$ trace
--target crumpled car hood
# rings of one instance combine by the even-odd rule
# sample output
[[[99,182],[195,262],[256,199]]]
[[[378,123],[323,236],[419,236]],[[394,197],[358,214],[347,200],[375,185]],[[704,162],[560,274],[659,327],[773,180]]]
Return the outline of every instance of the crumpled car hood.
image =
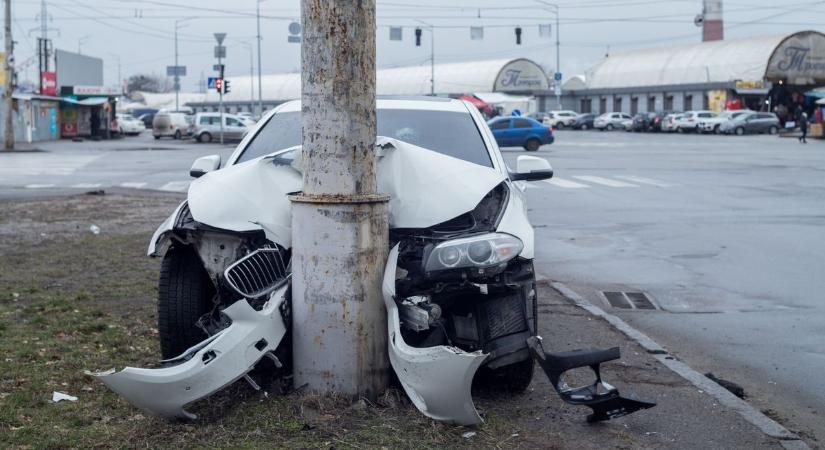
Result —
[[[490,190],[505,180],[505,176],[495,169],[472,163],[394,139],[379,137],[377,143],[379,193],[390,195],[389,214],[390,228],[425,228],[447,221],[473,209]],[[291,165],[274,164],[275,157],[269,156],[227,167],[207,174],[191,183],[188,196],[190,210],[195,221],[217,228],[236,231],[249,231],[263,229],[268,239],[287,248],[291,247],[291,206],[286,194],[302,190],[301,158],[297,156]],[[300,146],[295,149],[300,156]]]

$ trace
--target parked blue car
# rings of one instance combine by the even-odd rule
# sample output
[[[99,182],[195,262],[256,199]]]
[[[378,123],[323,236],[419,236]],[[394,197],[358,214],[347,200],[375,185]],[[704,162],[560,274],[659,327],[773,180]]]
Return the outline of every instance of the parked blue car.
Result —
[[[535,120],[528,117],[518,116],[509,116],[507,117],[499,117],[492,119],[487,122],[500,148],[501,147],[509,147],[520,146],[529,151],[537,151],[541,145],[550,144],[554,143],[554,138],[552,128],[544,125]]]

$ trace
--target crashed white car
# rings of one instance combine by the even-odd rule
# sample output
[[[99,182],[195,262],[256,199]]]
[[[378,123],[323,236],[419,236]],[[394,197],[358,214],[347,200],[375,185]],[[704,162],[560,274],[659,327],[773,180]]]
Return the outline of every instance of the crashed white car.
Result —
[[[466,426],[481,423],[470,393],[474,377],[515,392],[528,388],[537,359],[565,401],[593,407],[592,420],[605,420],[653,405],[623,398],[597,376],[592,385],[570,389],[559,377],[564,371],[617,358],[619,349],[551,354],[543,352],[538,332],[534,265],[534,232],[528,220],[520,182],[550,178],[553,170],[545,159],[521,155],[514,173],[507,166],[484,119],[471,103],[441,98],[385,98],[377,101],[378,192],[390,194],[390,242],[383,291],[388,318],[388,356],[402,386],[416,407],[429,417]],[[289,193],[301,191],[301,107],[298,101],[283,104],[264,117],[220,169],[219,156],[200,157],[189,172],[195,177],[186,199],[158,229],[149,244],[149,255],[163,257],[159,284],[158,315],[161,350],[167,366],[157,369],[128,368],[99,374],[101,380],[135,405],[152,414],[169,418],[194,417],[183,408],[243,377],[256,386],[248,374],[262,359],[272,360],[282,374],[289,373],[289,349],[281,340],[289,332],[291,223]]]

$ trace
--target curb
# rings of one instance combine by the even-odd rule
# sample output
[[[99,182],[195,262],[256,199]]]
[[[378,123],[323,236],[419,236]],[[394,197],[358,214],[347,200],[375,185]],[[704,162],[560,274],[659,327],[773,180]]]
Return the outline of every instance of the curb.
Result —
[[[587,311],[593,315],[604,319],[616,329],[641,346],[663,365],[724,405],[734,410],[744,419],[756,427],[767,436],[777,439],[784,448],[790,450],[810,450],[809,446],[796,435],[743,400],[737,397],[721,386],[668,353],[666,349],[643,333],[630,326],[620,318],[591,303],[561,282],[549,282],[553,288],[577,306]]]

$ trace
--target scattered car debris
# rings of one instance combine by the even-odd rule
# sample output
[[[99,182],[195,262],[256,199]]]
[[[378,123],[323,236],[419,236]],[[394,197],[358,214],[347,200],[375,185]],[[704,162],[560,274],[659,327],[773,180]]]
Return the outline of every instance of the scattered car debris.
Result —
[[[469,431],[462,434],[462,436],[463,438],[468,439],[474,437],[477,433],[474,431]]]
[[[100,234],[101,230],[97,225],[93,224],[89,227],[89,231],[93,234],[97,235]]]
[[[56,403],[62,401],[71,401],[73,402],[78,400],[78,397],[73,396],[68,394],[56,391],[53,391],[52,402]]]
[[[705,374],[706,377],[715,382],[739,398],[744,399],[746,395],[743,387],[733,382],[717,377],[711,372]]]

